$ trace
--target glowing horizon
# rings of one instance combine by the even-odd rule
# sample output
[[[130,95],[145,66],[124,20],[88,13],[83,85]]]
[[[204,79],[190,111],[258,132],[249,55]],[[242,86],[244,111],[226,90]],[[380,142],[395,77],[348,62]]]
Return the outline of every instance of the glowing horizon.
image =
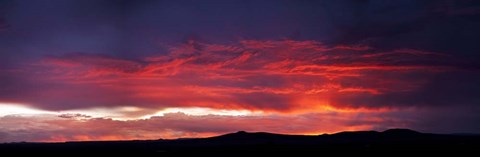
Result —
[[[79,133],[84,131],[78,127],[82,125],[95,125],[100,121],[111,123],[122,123],[126,129],[144,133],[144,136],[138,137],[115,133],[110,133],[106,135],[94,136],[83,134],[73,134],[68,136],[62,135],[52,135],[48,138],[37,139],[29,140],[29,142],[56,142],[77,141],[100,140],[140,140],[161,139],[194,138],[215,136],[220,134],[234,132],[246,129],[253,132],[262,131],[267,131],[276,133],[291,134],[314,135],[344,131],[369,130],[372,126],[353,126],[342,128],[329,128],[322,131],[320,130],[315,131],[308,129],[302,132],[302,129],[295,132],[286,131],[281,128],[269,128],[272,122],[278,123],[287,120],[299,121],[295,117],[300,117],[319,116],[315,114],[335,114],[348,112],[352,111],[339,110],[327,107],[323,111],[319,111],[287,114],[289,113],[276,112],[264,113],[257,111],[216,109],[201,107],[181,107],[167,108],[145,112],[144,111],[149,109],[134,107],[96,108],[59,111],[50,111],[31,108],[27,105],[7,103],[0,103],[0,114],[2,121],[0,124],[7,126],[12,122],[19,123],[34,122],[37,124],[36,129],[47,129],[51,132],[66,131],[64,127],[71,127],[68,132],[71,132],[80,129]],[[242,126],[216,133],[210,133],[208,132],[192,134],[178,133],[167,131],[161,134],[155,133],[159,130],[151,131],[147,131],[151,128],[146,128],[132,127],[129,125],[137,125],[143,121],[154,121],[160,119],[164,121],[180,121],[188,123],[190,119],[206,119],[213,119],[214,125],[205,127],[217,127],[225,122],[214,120],[215,119],[229,119],[241,122],[232,122]],[[253,119],[257,119],[257,127],[248,129],[249,121]],[[363,110],[362,113],[380,113],[383,111],[371,111]],[[25,125],[12,126],[12,129],[26,127],[33,127]],[[351,115],[345,115],[336,121],[340,120]],[[3,141],[6,142],[18,142],[18,139],[13,141]],[[139,112],[144,114],[132,113],[130,112]],[[328,123],[324,123],[318,126],[326,125]],[[335,125],[333,122],[327,125]],[[207,122],[206,125],[213,125]]]

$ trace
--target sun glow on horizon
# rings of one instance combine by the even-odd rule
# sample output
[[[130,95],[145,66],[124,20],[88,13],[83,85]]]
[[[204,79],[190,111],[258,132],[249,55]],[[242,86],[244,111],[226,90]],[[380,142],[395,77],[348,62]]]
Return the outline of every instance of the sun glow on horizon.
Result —
[[[28,105],[26,105],[15,103],[0,103],[0,116],[15,115],[29,115],[48,114],[55,114],[55,112],[42,110],[33,108],[32,107],[28,107]]]
[[[148,119],[154,117],[164,116],[168,114],[175,113],[182,113],[186,115],[193,116],[205,116],[209,115],[228,116],[257,116],[265,114],[261,111],[240,110],[220,109],[201,107],[176,107],[166,108],[159,110],[149,109],[131,106],[115,107],[103,107],[80,109],[57,111],[51,111],[39,109],[28,107],[29,106],[17,103],[0,103],[0,116],[15,115],[19,115],[23,116],[45,114],[58,116],[64,118],[68,117],[73,118],[72,116],[85,116],[78,119],[106,118],[114,120],[126,121],[131,120]]]
[[[166,108],[155,113],[156,114],[146,116],[142,118],[148,118],[156,116],[165,116],[166,114],[173,113],[183,113],[187,115],[196,116],[216,115],[225,116],[247,116],[260,115],[264,113],[260,111],[239,110],[216,109],[213,108],[201,107],[175,107],[171,108]]]

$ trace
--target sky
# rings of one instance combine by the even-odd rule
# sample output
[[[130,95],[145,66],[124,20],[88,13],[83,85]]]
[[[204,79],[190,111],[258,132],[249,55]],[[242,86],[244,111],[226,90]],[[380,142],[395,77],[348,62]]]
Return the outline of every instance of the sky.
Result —
[[[109,140],[168,139],[213,136],[237,131],[264,132],[312,135],[344,131],[371,130],[381,131],[392,128],[408,128],[423,132],[444,133],[480,133],[480,45],[477,40],[480,35],[480,0],[403,0],[395,1],[373,0],[175,0],[91,0],[0,0],[0,142],[47,142]]]

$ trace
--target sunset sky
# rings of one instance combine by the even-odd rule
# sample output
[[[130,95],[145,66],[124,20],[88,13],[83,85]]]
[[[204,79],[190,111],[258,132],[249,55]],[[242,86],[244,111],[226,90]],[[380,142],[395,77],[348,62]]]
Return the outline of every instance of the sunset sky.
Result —
[[[101,140],[165,139],[212,136],[238,131],[265,132],[311,135],[359,130],[383,130],[391,128],[408,128],[424,132],[443,133],[480,133],[480,0],[400,0],[396,1],[366,0],[141,0],[0,0],[0,142],[15,142],[24,141],[47,142]]]

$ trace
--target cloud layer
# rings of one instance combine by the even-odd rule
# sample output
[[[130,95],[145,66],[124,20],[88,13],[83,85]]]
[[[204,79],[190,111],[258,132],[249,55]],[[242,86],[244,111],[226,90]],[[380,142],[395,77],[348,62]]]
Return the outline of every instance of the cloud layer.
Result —
[[[6,84],[2,92],[2,99],[10,101],[18,101],[51,110],[61,110],[96,107],[135,106],[150,108],[177,107],[201,107],[277,111],[283,112],[314,109],[323,106],[333,106],[339,108],[374,108],[439,105],[445,103],[431,103],[425,101],[436,101],[427,96],[418,97],[425,94],[434,95],[438,94],[451,95],[445,98],[447,102],[462,99],[461,92],[442,88],[436,84],[448,84],[456,88],[464,88],[462,84],[454,84],[449,75],[468,82],[475,80],[469,73],[477,74],[477,69],[465,69],[467,63],[445,54],[411,49],[399,49],[384,51],[361,45],[345,45],[327,46],[318,41],[270,40],[245,40],[229,44],[212,44],[189,40],[188,42],[171,47],[167,55],[159,55],[138,59],[125,59],[102,55],[83,53],[74,53],[58,56],[49,56],[5,74],[16,81]],[[471,100],[462,100],[466,104],[477,101],[471,97]]]

